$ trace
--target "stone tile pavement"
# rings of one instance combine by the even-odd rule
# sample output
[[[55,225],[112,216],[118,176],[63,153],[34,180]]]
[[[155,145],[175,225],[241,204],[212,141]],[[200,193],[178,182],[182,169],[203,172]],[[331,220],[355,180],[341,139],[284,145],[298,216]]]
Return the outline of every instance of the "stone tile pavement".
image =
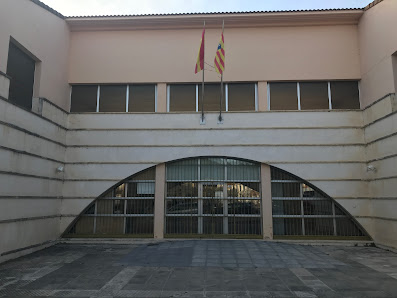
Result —
[[[137,244],[60,244],[21,258],[0,265],[0,297],[361,297],[397,297],[397,254],[373,247],[315,246],[253,240],[171,240]]]

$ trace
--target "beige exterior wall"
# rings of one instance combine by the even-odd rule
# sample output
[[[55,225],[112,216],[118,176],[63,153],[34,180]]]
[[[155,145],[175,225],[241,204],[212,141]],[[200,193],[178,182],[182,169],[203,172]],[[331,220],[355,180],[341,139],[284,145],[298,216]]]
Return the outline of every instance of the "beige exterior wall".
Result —
[[[68,65],[69,39],[69,30],[65,21],[35,4],[29,0],[2,0],[0,11],[0,71],[6,73],[10,38],[11,37],[21,44],[41,62],[36,64],[34,96],[47,98],[65,109],[69,109]]]
[[[392,56],[397,50],[397,37],[393,29],[397,27],[397,1],[393,0],[384,0],[365,12],[361,18],[358,26],[358,30],[360,53],[361,75],[361,99],[362,107],[365,107],[371,103],[387,94],[396,92],[393,74]]]
[[[226,66],[224,81],[310,80],[347,79],[360,79],[360,73],[357,26],[353,25],[244,28],[228,28],[226,23],[225,34]],[[69,83],[167,82],[201,82],[201,73],[193,74],[202,29],[180,29],[174,30],[87,31],[71,32],[70,65]],[[220,29],[206,29],[206,62],[212,65],[220,34]],[[220,81],[215,72],[206,71],[206,81]]]

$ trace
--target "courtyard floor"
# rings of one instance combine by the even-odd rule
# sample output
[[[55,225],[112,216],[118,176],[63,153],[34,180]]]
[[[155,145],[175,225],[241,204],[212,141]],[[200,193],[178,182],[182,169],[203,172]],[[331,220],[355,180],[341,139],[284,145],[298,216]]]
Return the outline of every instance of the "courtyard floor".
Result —
[[[251,240],[170,240],[155,242],[137,242],[133,244],[59,244],[24,257],[0,265],[0,297],[361,297],[397,297],[397,254],[374,247],[318,246]]]

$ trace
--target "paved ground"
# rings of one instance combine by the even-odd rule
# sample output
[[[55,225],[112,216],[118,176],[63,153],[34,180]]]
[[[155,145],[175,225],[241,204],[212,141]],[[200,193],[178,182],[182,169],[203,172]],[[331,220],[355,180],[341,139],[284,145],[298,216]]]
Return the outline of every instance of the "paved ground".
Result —
[[[92,244],[88,245],[72,244],[60,244],[22,258],[0,265],[0,297],[202,297],[397,297],[397,254],[372,247],[310,246],[254,240],[188,240],[184,241],[168,241],[145,244]]]

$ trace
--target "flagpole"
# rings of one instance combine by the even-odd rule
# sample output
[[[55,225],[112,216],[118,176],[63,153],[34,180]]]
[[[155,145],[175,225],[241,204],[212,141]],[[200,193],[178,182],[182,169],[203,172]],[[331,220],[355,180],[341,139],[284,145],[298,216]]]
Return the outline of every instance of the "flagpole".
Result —
[[[218,119],[219,122],[222,122],[223,121],[222,114],[222,107],[223,91],[223,72],[222,70],[221,79],[221,87],[220,94],[221,92],[220,99],[220,113]],[[224,21],[223,19],[222,28],[222,35],[223,37],[224,29]]]
[[[204,46],[203,51],[203,67],[202,72],[203,70],[202,77],[202,86],[201,103],[201,108],[202,112],[201,119],[201,124],[205,124],[204,111],[204,78],[205,60],[205,37],[202,38],[204,38],[203,41],[202,40]],[[204,21],[204,31],[205,29],[205,19]]]

